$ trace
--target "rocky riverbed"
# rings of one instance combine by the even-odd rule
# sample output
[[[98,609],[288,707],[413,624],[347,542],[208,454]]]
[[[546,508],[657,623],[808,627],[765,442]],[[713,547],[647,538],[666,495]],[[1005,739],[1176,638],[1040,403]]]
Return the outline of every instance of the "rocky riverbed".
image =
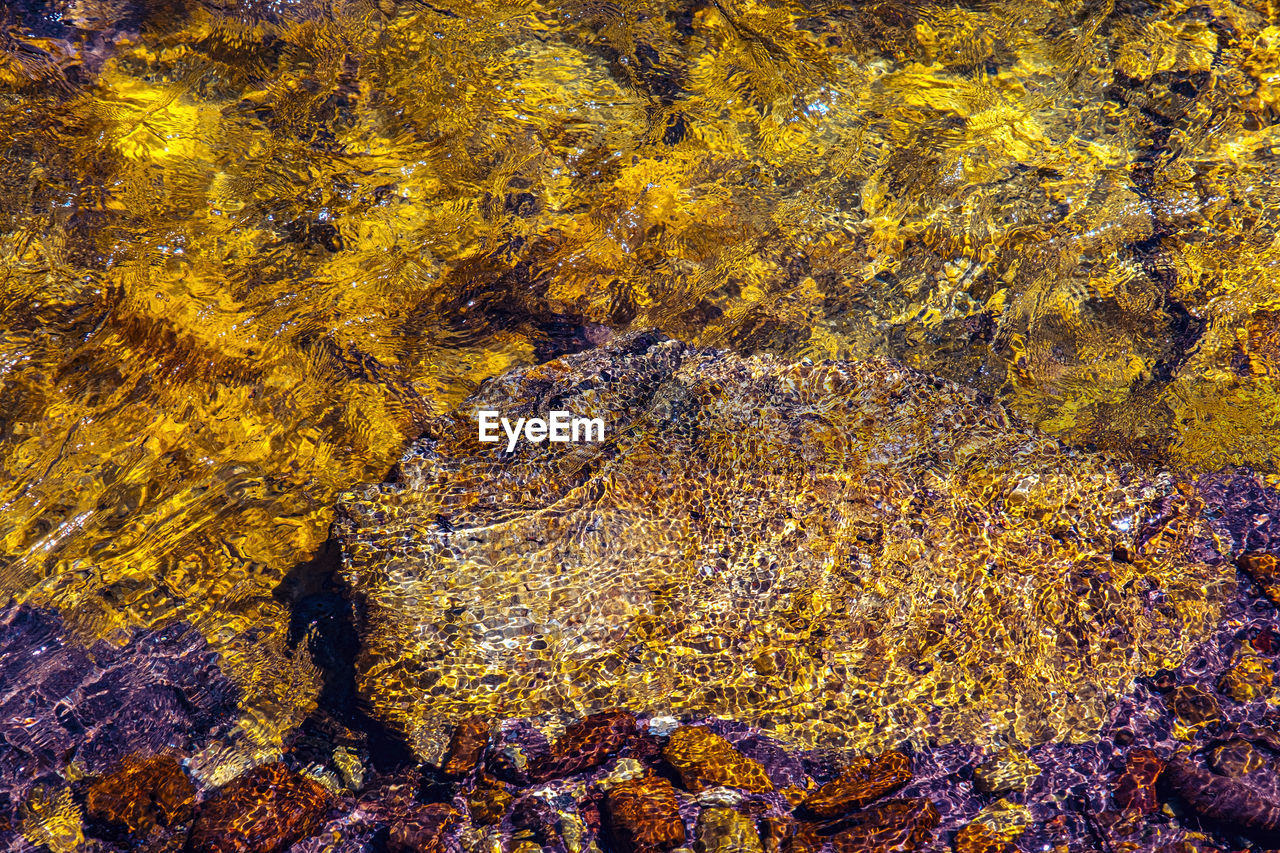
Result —
[[[971,392],[891,365],[790,365],[696,350],[654,335],[639,335],[502,378],[472,400],[478,406],[516,400],[531,412],[550,399],[569,409],[588,400],[614,418],[641,411],[587,456],[574,448],[525,447],[484,467],[466,414],[443,420],[406,455],[397,483],[360,490],[344,504],[346,561],[337,572],[350,595],[298,613],[299,627],[334,684],[357,673],[368,717],[337,694],[287,736],[279,754],[247,758],[234,711],[240,696],[203,638],[182,624],[85,646],[54,612],[12,603],[3,612],[1,839],[9,850],[525,853],[861,853],[865,851],[1167,851],[1263,849],[1280,843],[1280,720],[1273,683],[1280,654],[1280,495],[1246,468],[1183,481],[1044,441]],[[1062,602],[1099,607],[1051,677],[1098,673],[1130,654],[1113,692],[1092,693],[1097,710],[1066,729],[1029,728],[1030,710],[999,726],[999,699],[964,705],[947,673],[997,665],[1031,647],[982,645],[967,659],[886,656],[878,671],[870,654],[849,668],[873,708],[894,709],[911,696],[927,724],[917,728],[841,710],[838,688],[821,707],[793,692],[793,708],[695,706],[710,693],[676,692],[655,703],[640,677],[580,683],[581,693],[609,706],[574,714],[572,701],[549,709],[521,692],[520,644],[494,659],[512,676],[506,693],[438,679],[412,692],[403,654],[381,661],[395,613],[422,636],[462,621],[409,598],[442,562],[523,540],[526,570],[555,555],[573,580],[560,597],[583,615],[621,590],[639,551],[592,583],[569,572],[610,551],[578,517],[652,532],[651,541],[702,542],[720,500],[755,495],[749,511],[735,504],[749,555],[781,554],[767,588],[746,586],[748,560],[728,559],[662,620],[626,622],[672,644],[662,630],[677,624],[705,643],[686,680],[714,665],[740,665],[729,615],[793,619],[777,602],[837,573],[806,573],[818,545],[858,542],[867,555],[864,587],[908,579],[897,593],[913,603],[980,544],[1012,561],[1028,543],[1017,577],[1047,585],[1063,576],[1062,597],[1016,598],[1018,588],[982,587],[1040,631],[1064,625]],[[1016,459],[1023,475],[988,491],[984,531],[1007,537],[993,543],[956,522],[969,492],[941,496],[1003,462]],[[830,608],[803,627],[820,661],[858,648]],[[952,537],[922,556],[920,577],[895,575],[879,557],[939,528]],[[847,518],[873,488],[882,537],[845,536],[823,511],[837,506]],[[407,719],[432,720],[442,733],[439,750],[429,755]],[[744,604],[718,621],[713,584],[726,581]],[[907,638],[945,623],[926,613],[888,625]],[[349,619],[363,632],[325,645],[320,622]],[[1072,530],[1037,538],[1060,510],[1084,506]],[[1028,479],[1074,471],[1073,490],[1027,487]],[[724,484],[740,464],[758,491],[732,491]],[[683,541],[652,518],[656,495],[667,519],[680,518]],[[974,737],[941,721],[997,720]],[[829,501],[806,515],[799,496],[823,489]],[[748,411],[779,416],[747,427],[732,420]],[[674,555],[660,562],[668,571],[702,564]],[[1042,706],[1039,718],[1065,719],[1062,702]],[[760,686],[785,682],[786,672],[762,670]],[[743,401],[744,410],[715,415],[724,399]],[[454,652],[478,637],[458,628]],[[844,587],[844,607],[866,603]],[[650,607],[662,598],[621,598]],[[552,549],[554,530],[572,541]],[[494,597],[505,620],[512,602]],[[896,452],[875,454],[891,438]]]

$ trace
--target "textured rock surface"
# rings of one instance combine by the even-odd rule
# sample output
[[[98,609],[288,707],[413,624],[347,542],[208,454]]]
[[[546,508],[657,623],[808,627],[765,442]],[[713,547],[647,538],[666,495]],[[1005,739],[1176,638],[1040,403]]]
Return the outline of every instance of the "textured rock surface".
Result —
[[[330,804],[330,795],[321,785],[278,763],[255,767],[217,791],[200,806],[191,832],[189,848],[210,853],[273,853],[310,834],[320,825]]]
[[[129,836],[144,835],[156,826],[168,827],[186,822],[190,816],[196,793],[195,787],[185,774],[179,761],[171,755],[160,755],[145,759],[128,759],[114,772],[90,785],[85,798],[85,810],[87,818],[107,824],[108,828]]]
[[[59,784],[66,766],[74,759],[81,773],[105,774],[127,757],[145,758],[163,750],[196,748],[217,729],[231,725],[239,693],[217,667],[217,657],[197,631],[180,623],[159,631],[137,630],[122,648],[102,641],[85,648],[71,640],[56,613],[24,606],[0,607],[0,793],[16,805],[36,783]]]
[[[700,710],[765,723],[795,743],[872,747],[892,745],[904,736],[981,742],[1003,732],[1032,743],[1098,731],[1108,701],[1137,673],[1174,665],[1207,631],[1236,575],[1213,551],[1194,491],[1162,475],[1065,449],[962,388],[886,362],[795,364],[695,350],[653,334],[640,334],[490,381],[459,412],[436,421],[401,461],[396,482],[356,489],[342,500],[336,529],[345,554],[343,578],[357,600],[364,643],[358,679],[379,716],[407,732],[420,754],[439,757],[451,721],[505,710],[570,719],[615,705],[654,712]],[[600,445],[519,444],[513,452],[477,441],[476,410],[497,409],[510,418],[540,416],[557,409],[606,419],[609,440]]]
[[[611,840],[622,853],[653,853],[678,847],[686,841],[686,832],[673,786],[665,779],[650,776],[642,779],[627,781],[612,787],[606,799],[606,812]]]
[[[723,737],[702,726],[683,726],[673,732],[663,750],[663,756],[678,772],[685,788],[695,793],[711,787],[729,786],[756,793],[771,791],[773,786],[765,768],[758,762],[744,755]]]
[[[911,780],[910,759],[902,753],[890,751],[871,759],[859,758],[846,767],[836,779],[824,785],[805,799],[802,805],[805,810],[821,817],[835,817],[853,811],[879,797],[896,790]]]

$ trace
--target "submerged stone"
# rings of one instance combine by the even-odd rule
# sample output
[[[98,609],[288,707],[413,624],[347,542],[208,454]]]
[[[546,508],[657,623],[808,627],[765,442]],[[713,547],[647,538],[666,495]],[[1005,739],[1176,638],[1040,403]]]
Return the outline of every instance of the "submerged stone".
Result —
[[[1178,686],[1164,696],[1164,702],[1181,723],[1193,728],[1199,728],[1221,719],[1221,710],[1218,702],[1212,695],[1195,685],[1189,684]]]
[[[1273,690],[1274,672],[1269,662],[1262,657],[1246,654],[1240,656],[1219,679],[1218,688],[1221,692],[1238,702],[1248,702],[1269,696]]]
[[[189,819],[196,792],[195,787],[187,777],[179,761],[171,755],[159,755],[148,758],[128,758],[113,772],[90,785],[86,793],[85,808],[87,817],[130,835],[144,835],[156,826],[170,827]]]
[[[489,381],[459,410],[436,420],[404,456],[394,482],[357,488],[342,498],[335,529],[344,553],[342,577],[356,601],[363,646],[357,665],[360,688],[378,716],[405,732],[420,755],[438,758],[453,724],[467,716],[518,714],[562,719],[621,706],[656,714],[707,713],[769,723],[771,733],[797,744],[882,749],[908,738],[986,743],[1011,737],[1026,744],[1087,736],[1100,728],[1107,703],[1137,674],[1175,667],[1193,643],[1203,639],[1234,583],[1235,570],[1217,553],[1194,488],[1166,473],[1067,448],[964,388],[883,360],[789,364],[767,356],[739,357],[640,333]],[[518,443],[513,451],[477,439],[476,411],[530,418],[554,410],[605,419],[607,441],[593,444]]]
[[[952,842],[952,849],[957,853],[1017,853],[1017,848],[1014,843],[984,823],[974,821],[961,828],[956,834]]]
[[[909,757],[899,752],[889,751],[872,758],[860,757],[843,770],[837,778],[824,785],[805,799],[801,805],[804,809],[820,817],[836,817],[855,810],[879,797],[896,790],[911,780],[912,776]]]
[[[1114,785],[1113,792],[1113,800],[1117,809],[1125,813],[1141,815],[1154,811],[1158,804],[1156,785],[1160,775],[1164,768],[1164,763],[1152,750],[1143,748],[1133,750],[1126,756],[1125,769]]]
[[[562,736],[552,744],[549,755],[536,765],[534,775],[539,778],[554,778],[568,775],[598,766],[627,745],[637,734],[636,718],[631,713],[620,710],[612,710],[589,716],[570,725]]]
[[[1254,744],[1242,739],[1234,739],[1217,746],[1206,756],[1207,763],[1215,772],[1226,777],[1235,778],[1246,775],[1265,766],[1267,762],[1265,755]]]
[[[1041,774],[1041,767],[1018,750],[1010,748],[1004,748],[975,768],[974,775],[977,788],[984,793],[998,795],[1024,790]]]
[[[703,809],[699,814],[695,832],[696,837],[694,845],[695,853],[765,853],[755,821],[732,808],[712,807]]]
[[[940,823],[939,813],[928,799],[912,798],[887,801],[875,804],[849,817],[845,822],[850,826],[831,837],[832,853],[905,853],[916,849],[931,840],[933,828]]]
[[[1274,604],[1280,604],[1280,558],[1273,554],[1258,552],[1249,552],[1239,556],[1237,563],[1242,570],[1258,585],[1268,599]]]
[[[764,767],[758,762],[742,754],[724,738],[702,726],[684,726],[672,733],[663,751],[664,758],[680,773],[682,784],[686,790],[697,793],[709,788],[724,786],[759,793],[772,791],[774,787]]]
[[[479,762],[489,742],[489,724],[484,718],[472,717],[461,721],[454,729],[442,765],[442,771],[449,776],[463,776],[470,772]]]
[[[686,840],[685,826],[679,811],[679,803],[672,785],[665,778],[651,777],[624,782],[610,789],[605,800],[608,827],[613,844],[625,853],[655,853],[681,846]]]
[[[1162,776],[1172,792],[1183,799],[1200,816],[1225,823],[1235,830],[1259,830],[1271,832],[1280,831],[1280,806],[1270,797],[1255,790],[1240,780],[1217,775],[1185,758],[1175,758],[1168,763]]]
[[[308,835],[320,825],[330,805],[330,795],[320,784],[289,769],[282,764],[274,763],[256,767],[222,787],[200,806],[190,836],[189,849],[218,853],[273,853]]]
[[[447,838],[459,819],[459,814],[446,804],[432,804],[417,808],[407,817],[391,826],[387,846],[388,853],[443,853],[448,849]]]

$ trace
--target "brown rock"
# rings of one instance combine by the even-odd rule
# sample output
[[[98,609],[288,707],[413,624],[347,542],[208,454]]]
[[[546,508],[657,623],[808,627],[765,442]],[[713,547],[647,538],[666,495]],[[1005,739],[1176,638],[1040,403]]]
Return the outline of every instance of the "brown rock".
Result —
[[[700,813],[696,824],[694,849],[698,853],[764,853],[764,849],[754,820],[732,809],[723,807],[704,808]]]
[[[196,791],[175,756],[158,755],[147,758],[127,758],[110,774],[92,784],[87,790],[85,804],[87,817],[112,825],[130,834],[146,835],[155,826],[171,827],[190,819]]]
[[[467,792],[465,796],[472,824],[476,826],[491,826],[499,823],[514,797],[498,780],[482,778],[471,791]]]
[[[412,815],[391,827],[388,838],[387,849],[388,853],[445,853],[447,836],[458,820],[459,814],[446,804],[433,804],[418,808]]]
[[[952,846],[955,853],[1017,853],[1016,845],[1011,841],[985,824],[975,821],[960,829],[953,838]]]
[[[651,776],[640,779],[623,782],[610,789],[605,799],[605,819],[615,844],[625,853],[651,853],[682,846],[687,838],[674,787],[665,779]]]
[[[915,849],[932,839],[932,830],[940,821],[940,816],[931,802],[923,798],[889,800],[871,806],[844,819],[847,828],[831,837],[832,853],[904,853]]]
[[[817,826],[807,823],[797,825],[787,838],[783,848],[786,853],[819,853],[823,848],[825,841],[824,837],[819,834]]]
[[[1183,799],[1195,811],[1202,816],[1225,823],[1236,830],[1258,830],[1273,831],[1280,830],[1280,805],[1262,797],[1238,780],[1219,776],[1182,758],[1175,758],[1168,763],[1163,775],[1171,790]]]
[[[781,853],[795,834],[797,830],[797,821],[788,815],[786,816],[769,816],[762,819],[760,824],[762,842],[767,853]]]
[[[1179,685],[1163,697],[1163,701],[1173,714],[1185,725],[1198,727],[1217,720],[1221,717],[1219,704],[1214,697],[1195,685]]]
[[[1274,673],[1269,662],[1257,655],[1245,655],[1236,660],[1233,664],[1219,679],[1218,690],[1238,702],[1248,702],[1269,696],[1273,692]]]
[[[1260,586],[1265,596],[1275,604],[1280,605],[1280,560],[1275,555],[1258,552],[1246,552],[1237,558],[1237,566]]]
[[[762,765],[738,752],[727,740],[702,726],[682,726],[672,733],[663,751],[664,758],[680,773],[683,786],[690,792],[697,793],[707,788],[719,786],[730,786],[754,793],[772,792],[775,788]]]
[[[589,716],[569,726],[563,735],[552,745],[550,754],[533,768],[532,776],[539,779],[549,779],[565,776],[598,766],[633,740],[637,733],[636,719],[631,713],[620,710],[610,710]]]
[[[1241,739],[1235,739],[1214,748],[1207,757],[1207,763],[1213,770],[1221,775],[1233,778],[1240,777],[1267,764],[1266,758],[1252,743]]]
[[[441,768],[445,774],[456,777],[463,776],[470,772],[479,762],[489,742],[489,733],[490,727],[487,721],[480,717],[471,717],[458,724],[452,734]]]
[[[322,822],[330,804],[329,794],[322,786],[279,763],[257,766],[222,787],[200,805],[190,836],[189,848],[204,853],[276,853],[313,832]]]
[[[1123,812],[1131,814],[1146,814],[1154,811],[1158,804],[1155,787],[1159,777],[1164,768],[1164,762],[1150,749],[1135,749],[1126,756],[1126,768],[1113,787],[1113,800],[1116,808]]]
[[[839,776],[821,787],[806,798],[801,805],[804,810],[821,817],[836,817],[853,811],[882,796],[898,789],[911,780],[910,759],[902,753],[890,751],[881,754],[872,759],[860,757],[843,770]]]

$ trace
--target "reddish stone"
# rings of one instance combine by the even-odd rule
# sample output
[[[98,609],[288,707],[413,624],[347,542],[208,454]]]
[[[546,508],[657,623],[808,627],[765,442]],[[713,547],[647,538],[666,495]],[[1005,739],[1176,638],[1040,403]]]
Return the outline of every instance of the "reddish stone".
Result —
[[[532,774],[537,779],[559,778],[598,766],[631,742],[638,732],[635,716],[623,710],[611,710],[591,715],[569,726],[563,735],[553,744],[549,755],[537,764]]]
[[[330,804],[329,794],[322,786],[279,763],[257,766],[222,787],[200,806],[190,835],[189,848],[204,853],[277,853],[296,841],[309,835],[322,823]]]
[[[1269,655],[1275,654],[1280,651],[1280,634],[1273,627],[1268,625],[1259,630],[1256,636],[1252,639],[1251,644],[1258,652]]]
[[[187,777],[178,759],[169,755],[157,755],[147,759],[127,758],[110,774],[92,784],[87,790],[85,804],[87,817],[111,825],[129,834],[145,835],[156,826],[169,827],[183,823],[190,818],[195,797],[195,787]]]
[[[842,771],[836,779],[824,785],[805,799],[802,803],[802,808],[819,817],[833,818],[856,810],[878,798],[899,789],[912,779],[909,757],[901,753],[890,751],[871,759],[860,757]]]
[[[1017,848],[1012,842],[988,826],[976,821],[967,825],[958,831],[952,841],[953,850],[957,853],[1017,853]]]
[[[841,824],[848,827],[832,837],[831,842],[833,853],[904,853],[915,849],[931,840],[932,830],[940,823],[940,816],[931,802],[922,798],[884,801],[870,806],[849,816]]]
[[[652,853],[681,846],[686,842],[686,833],[674,787],[666,779],[652,776],[621,783],[610,789],[605,800],[605,816],[614,844],[625,853]]]
[[[386,848],[389,853],[445,853],[447,847],[446,842],[450,832],[458,821],[459,814],[447,804],[434,804],[417,808],[414,813],[391,827]]]
[[[465,776],[478,764],[489,742],[489,723],[480,717],[471,717],[458,724],[452,734],[442,766],[442,771],[447,775],[456,777]]]
[[[1156,783],[1165,766],[1162,760],[1150,749],[1136,749],[1127,754],[1125,770],[1116,782],[1113,791],[1113,800],[1117,809],[1127,814],[1146,814],[1155,811],[1157,807]]]

